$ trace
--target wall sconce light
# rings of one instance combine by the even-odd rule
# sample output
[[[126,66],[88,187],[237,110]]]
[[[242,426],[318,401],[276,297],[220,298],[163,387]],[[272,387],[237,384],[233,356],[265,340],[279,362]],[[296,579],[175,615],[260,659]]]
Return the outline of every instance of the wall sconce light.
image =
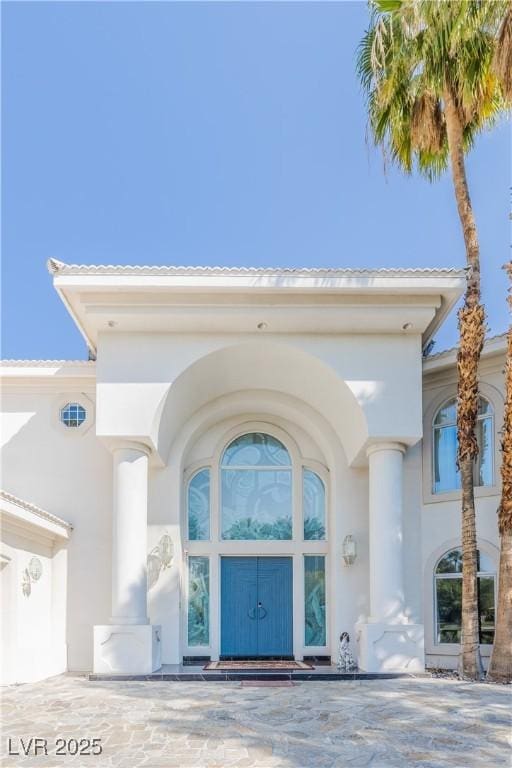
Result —
[[[32,584],[40,579],[42,575],[42,564],[39,558],[35,557],[32,557],[27,568],[24,569],[22,577],[22,591],[24,596],[30,597]]]
[[[352,535],[346,535],[343,541],[342,548],[342,555],[344,560],[345,566],[350,566],[355,562],[357,555],[357,547],[356,542]]]

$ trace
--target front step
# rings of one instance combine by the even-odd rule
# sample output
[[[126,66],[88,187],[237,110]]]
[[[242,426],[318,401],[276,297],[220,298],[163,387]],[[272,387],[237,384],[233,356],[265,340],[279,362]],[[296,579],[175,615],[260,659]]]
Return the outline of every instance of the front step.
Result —
[[[337,671],[336,667],[320,667],[307,671],[301,670],[285,671],[209,671],[186,668],[179,665],[166,665],[162,669],[150,674],[143,675],[107,674],[90,673],[87,678],[91,681],[154,681],[185,682],[272,681],[294,681],[298,682],[311,681],[344,681],[396,679],[407,678],[413,679],[431,677],[430,673],[368,673],[363,671],[344,673]]]

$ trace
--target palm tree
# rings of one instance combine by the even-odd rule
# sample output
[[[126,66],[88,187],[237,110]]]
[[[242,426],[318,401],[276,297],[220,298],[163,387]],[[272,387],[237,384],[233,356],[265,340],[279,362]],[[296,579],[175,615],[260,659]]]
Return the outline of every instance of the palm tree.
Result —
[[[501,502],[498,512],[498,526],[501,540],[500,553],[498,596],[495,639],[488,674],[488,678],[501,682],[510,682],[512,678],[512,325],[508,332],[508,345],[505,375],[506,396],[502,440],[502,462],[501,466],[502,488]],[[505,267],[512,282],[512,262]],[[512,287],[509,302],[512,310]]]
[[[460,670],[463,675],[474,679],[481,675],[478,623],[477,556],[473,470],[478,448],[475,430],[478,407],[478,365],[485,334],[485,313],[481,303],[479,241],[467,183],[465,157],[479,132],[496,120],[510,95],[499,77],[499,67],[508,62],[507,34],[497,55],[498,39],[511,4],[502,0],[370,0],[370,25],[361,42],[358,53],[358,73],[368,99],[369,126],[376,142],[382,146],[386,155],[407,173],[417,171],[433,181],[450,165],[457,207],[465,244],[468,273],[464,303],[459,312],[458,392],[457,409],[458,457],[462,489],[462,537],[463,571],[462,622]]]

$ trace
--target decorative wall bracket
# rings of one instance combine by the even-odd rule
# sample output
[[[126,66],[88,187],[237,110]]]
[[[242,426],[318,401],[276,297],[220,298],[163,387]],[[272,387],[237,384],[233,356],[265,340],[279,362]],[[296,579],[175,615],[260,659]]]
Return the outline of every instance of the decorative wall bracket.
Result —
[[[174,548],[172,540],[169,534],[163,534],[157,545],[152,549],[147,558],[147,568],[148,590],[152,589],[156,584],[160,576],[161,571],[171,567],[174,556]]]

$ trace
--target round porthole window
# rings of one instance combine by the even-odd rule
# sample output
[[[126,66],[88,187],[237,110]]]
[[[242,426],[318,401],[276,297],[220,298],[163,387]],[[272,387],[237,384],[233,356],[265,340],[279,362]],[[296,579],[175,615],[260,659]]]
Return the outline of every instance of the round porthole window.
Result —
[[[60,417],[61,421],[66,427],[75,428],[81,426],[84,422],[86,418],[86,411],[84,407],[78,403],[68,403],[60,410]]]

